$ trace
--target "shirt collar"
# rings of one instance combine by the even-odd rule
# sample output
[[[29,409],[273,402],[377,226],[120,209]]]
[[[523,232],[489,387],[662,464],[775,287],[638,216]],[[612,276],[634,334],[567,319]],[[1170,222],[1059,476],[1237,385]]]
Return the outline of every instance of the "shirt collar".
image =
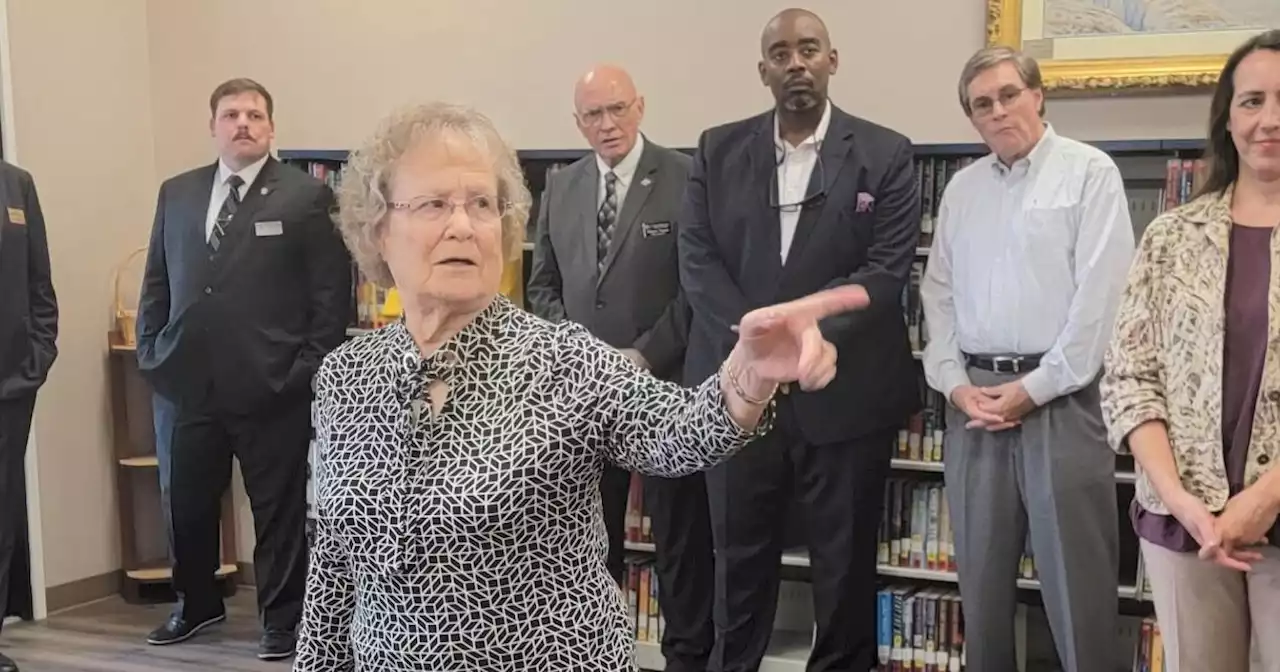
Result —
[[[239,175],[243,181],[245,188],[253,184],[271,154],[268,153],[258,160],[238,171],[233,171],[223,160],[219,159],[217,178],[217,185],[223,185],[232,174]]]
[[[1052,152],[1052,147],[1058,137],[1050,123],[1044,121],[1044,132],[1038,142],[1026,156],[1016,161],[1010,166],[1005,166],[998,156],[993,155],[993,169],[997,176],[1002,177],[1011,174],[1024,174],[1032,167],[1044,161]]]
[[[502,295],[497,295],[486,308],[449,340],[442,344],[429,356],[423,356],[402,317],[386,327],[390,340],[394,363],[406,383],[443,377],[453,374],[459,368],[471,362],[492,359],[497,340],[505,330],[505,322],[515,309],[513,304]]]
[[[616,166],[611,167],[596,153],[596,160],[598,169],[602,177],[609,172],[613,172],[620,183],[628,186],[637,169],[639,160],[643,150],[645,142],[643,134],[638,134],[635,145]]]
[[[791,147],[781,137],[779,121],[776,112],[773,116],[774,140],[776,152],[781,155],[787,148],[794,149],[802,147],[820,144],[825,138],[830,122],[832,106],[829,99],[825,102],[824,111],[813,134],[804,140],[797,147]]]

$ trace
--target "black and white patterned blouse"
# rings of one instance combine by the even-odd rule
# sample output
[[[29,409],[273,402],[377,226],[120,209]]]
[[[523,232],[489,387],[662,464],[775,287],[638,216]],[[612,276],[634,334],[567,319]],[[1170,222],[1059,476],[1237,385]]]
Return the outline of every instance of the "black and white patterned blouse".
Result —
[[[619,590],[605,567],[607,543],[597,485],[606,460],[649,475],[678,476],[705,469],[727,458],[768,427],[770,412],[755,433],[743,432],[727,414],[717,376],[690,390],[655,379],[575,324],[550,325],[499,297],[474,321],[430,357],[423,359],[406,327],[397,323],[343,345],[325,359],[316,382],[317,524],[295,672],[634,671],[633,630]],[[449,383],[449,398],[438,416],[423,401],[428,382],[439,379]]]

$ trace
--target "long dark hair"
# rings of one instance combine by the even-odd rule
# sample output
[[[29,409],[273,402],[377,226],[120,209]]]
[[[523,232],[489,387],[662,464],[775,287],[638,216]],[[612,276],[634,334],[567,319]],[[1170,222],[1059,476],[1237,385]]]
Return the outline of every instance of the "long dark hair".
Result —
[[[1235,93],[1234,75],[1241,61],[1253,52],[1263,50],[1280,51],[1280,29],[1264,32],[1250,39],[1235,50],[1228,59],[1220,75],[1212,98],[1206,156],[1208,167],[1205,181],[1198,191],[1198,195],[1214,193],[1220,194],[1236,182],[1239,175],[1239,155],[1228,127],[1230,112]]]

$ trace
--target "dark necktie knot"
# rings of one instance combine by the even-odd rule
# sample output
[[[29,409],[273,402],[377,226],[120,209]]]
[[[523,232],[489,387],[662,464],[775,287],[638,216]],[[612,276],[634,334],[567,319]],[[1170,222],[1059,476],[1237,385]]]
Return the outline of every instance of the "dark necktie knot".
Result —
[[[229,188],[229,195],[237,201],[241,200],[239,190],[244,185],[244,181],[242,177],[236,174],[232,174],[227,178],[226,183]]]

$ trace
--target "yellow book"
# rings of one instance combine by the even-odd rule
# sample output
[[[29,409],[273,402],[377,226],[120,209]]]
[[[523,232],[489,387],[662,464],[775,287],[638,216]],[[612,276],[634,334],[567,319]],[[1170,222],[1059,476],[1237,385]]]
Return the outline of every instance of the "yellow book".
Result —
[[[1151,672],[1164,672],[1163,660],[1164,654],[1162,637],[1158,622],[1153,624],[1152,633],[1151,658],[1151,663],[1150,668]]]
[[[384,302],[380,309],[381,315],[389,321],[398,319],[401,315],[403,310],[399,297],[398,292],[395,288],[387,289]]]
[[[523,257],[505,263],[499,291],[516,305],[523,307],[524,303],[523,292]]]

